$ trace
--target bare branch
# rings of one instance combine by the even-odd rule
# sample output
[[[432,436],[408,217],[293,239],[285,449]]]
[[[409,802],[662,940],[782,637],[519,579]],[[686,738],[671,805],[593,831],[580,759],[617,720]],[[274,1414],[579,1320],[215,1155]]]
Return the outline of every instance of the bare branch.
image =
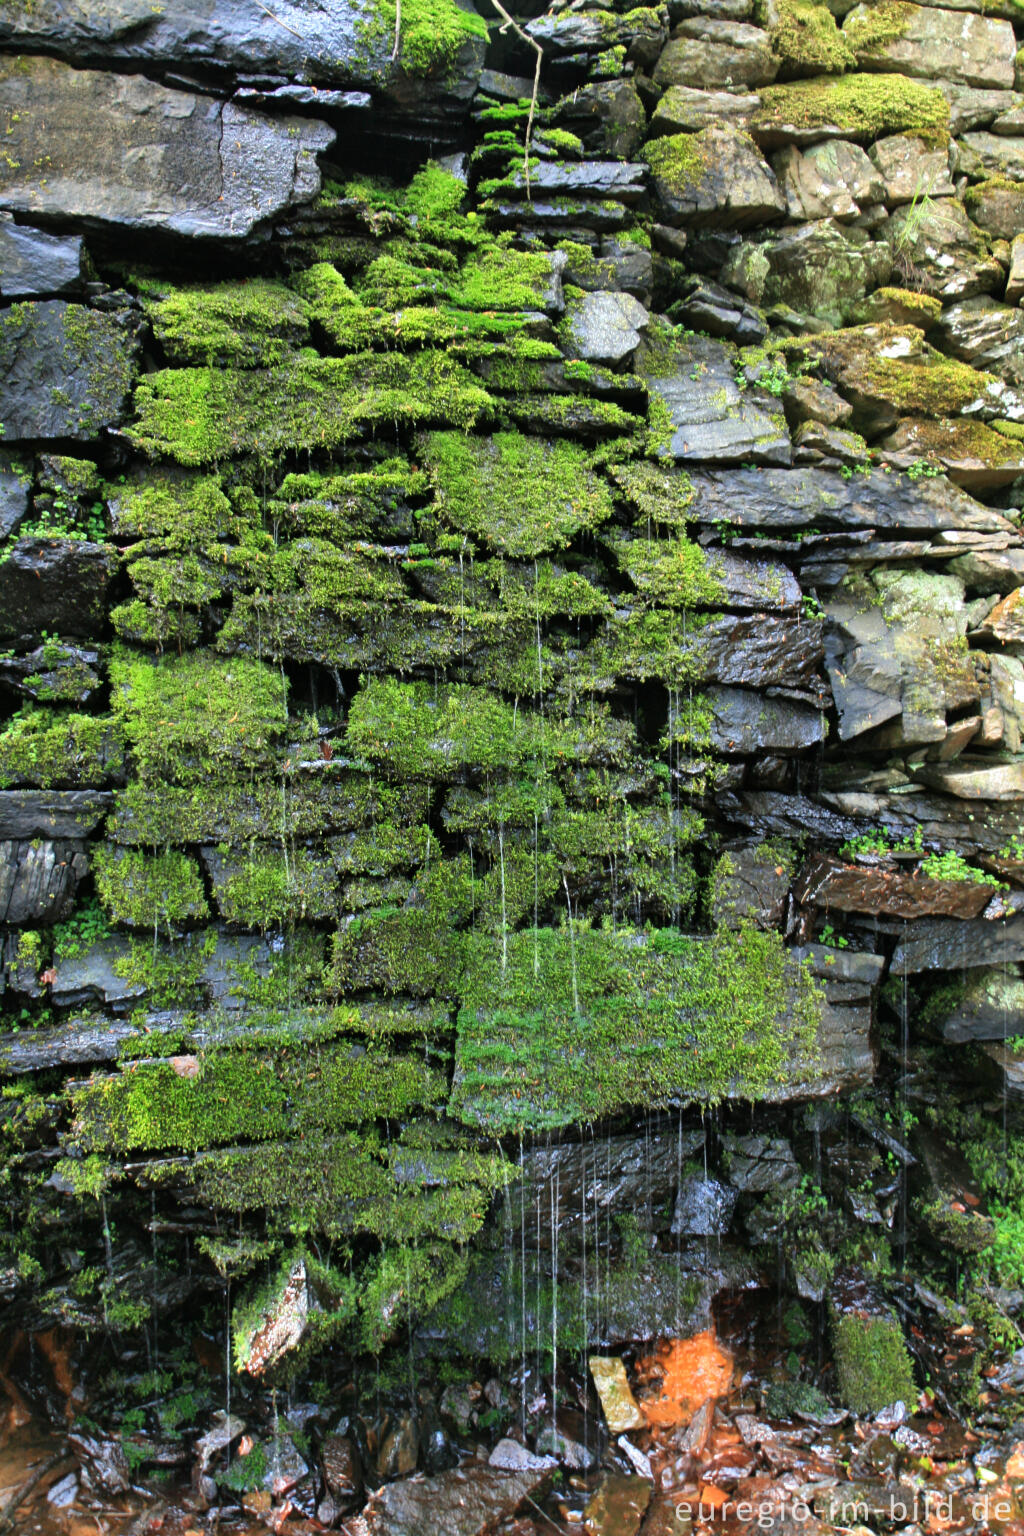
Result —
[[[525,43],[535,50],[536,59],[531,99],[524,144],[524,173],[527,201],[532,201],[530,179],[530,153],[533,125],[539,94],[541,71],[544,56],[541,45],[524,30],[505,7],[501,0],[490,0],[491,4],[504,20],[505,24],[502,31],[509,27]]]

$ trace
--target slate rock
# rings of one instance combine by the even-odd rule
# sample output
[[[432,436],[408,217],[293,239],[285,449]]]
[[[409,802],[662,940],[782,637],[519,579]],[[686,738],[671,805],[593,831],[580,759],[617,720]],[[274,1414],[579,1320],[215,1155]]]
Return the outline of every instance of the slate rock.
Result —
[[[656,7],[640,7],[626,13],[551,11],[527,23],[525,31],[544,48],[549,57],[591,52],[603,53],[611,47],[622,46],[627,49],[627,56],[644,65],[654,64],[667,38],[666,12]]]
[[[42,790],[13,790],[0,792],[0,838],[29,839],[33,838],[72,839],[88,837],[96,828],[113,804],[114,796],[108,792],[89,790],[62,791]]]
[[[646,115],[641,98],[633,81],[628,78],[586,83],[559,104],[559,121],[583,138],[589,148],[611,156],[632,159],[640,148],[646,134]],[[532,85],[531,81],[525,93],[529,95]]]
[[[694,517],[707,524],[720,523],[741,528],[827,528],[897,530],[924,534],[948,529],[1016,535],[1016,528],[1002,513],[978,503],[965,492],[938,479],[913,480],[876,471],[847,480],[827,471],[810,468],[788,470],[769,468],[764,470],[702,471],[691,473]]]
[[[977,129],[990,127],[997,118],[1013,108],[1015,101],[1015,92],[991,89],[979,89],[943,80],[936,80],[935,87],[946,100],[950,109],[949,132],[956,138],[965,133]]]
[[[695,335],[680,346],[675,354],[672,374],[649,378],[650,394],[660,396],[673,429],[667,450],[681,462],[789,464],[791,456],[790,441],[783,414],[773,398],[759,389],[741,389],[736,381],[734,353],[724,342]],[[638,359],[638,371],[643,372],[643,363]]]
[[[792,1187],[799,1181],[800,1171],[788,1140],[761,1135],[739,1136],[725,1133],[721,1138],[724,1166],[731,1184],[738,1193],[765,1193],[771,1190]]]
[[[24,470],[17,466],[6,456],[0,455],[0,541],[7,539],[17,528],[28,511],[30,480]]]
[[[962,756],[950,763],[926,763],[915,769],[914,777],[920,782],[962,800],[990,802],[1024,800],[1024,760],[1014,757],[980,755]]]
[[[27,537],[6,546],[0,557],[0,636],[7,637],[36,633],[43,629],[68,636],[89,637],[101,632],[106,620],[106,596],[118,561],[113,548],[84,541]]]
[[[479,1536],[513,1515],[526,1497],[535,1495],[551,1472],[546,1468],[505,1471],[474,1462],[430,1478],[393,1482],[374,1492],[362,1514],[347,1522],[351,1536]]]
[[[549,161],[542,161],[530,174],[530,193],[541,201],[545,199],[615,199],[626,204],[636,203],[644,196],[647,168],[643,163],[626,161]],[[503,184],[503,195],[526,195],[524,168],[517,163]]]
[[[570,309],[567,326],[570,339],[570,354],[590,362],[614,365],[624,362],[639,345],[642,330],[646,328],[650,317],[643,305],[630,294],[611,291],[584,292],[582,299]]]
[[[9,299],[62,295],[77,291],[82,284],[83,259],[82,240],[80,236],[57,236],[26,226],[16,224],[11,214],[0,215],[0,296]]]
[[[124,939],[114,937],[93,943],[84,954],[57,960],[57,975],[51,989],[51,1000],[56,1008],[102,1005],[119,1012],[126,1012],[145,995],[145,986],[118,974],[119,963],[129,959],[132,952]]]
[[[84,647],[48,642],[22,655],[0,657],[0,682],[25,697],[44,701],[86,703],[104,683],[99,670],[99,652]]]
[[[665,224],[678,225],[699,221],[701,229],[738,229],[779,219],[787,207],[772,170],[749,138],[732,126],[724,123],[693,133],[651,140],[644,151],[651,168],[656,209]]]
[[[996,239],[1011,241],[1024,229],[1024,182],[1008,184],[999,176],[968,187],[965,199],[965,205],[973,222]]]
[[[0,841],[0,921],[14,926],[33,924],[51,926],[65,918],[73,907],[77,887],[88,871],[88,860],[85,845],[79,842],[49,842],[36,839],[30,842]]]
[[[950,918],[923,919],[908,925],[904,935],[899,939],[890,964],[890,973],[898,976],[936,970],[960,971],[966,968],[989,967],[1024,960],[1024,917],[1018,916],[1002,922],[989,921],[983,918],[965,922]]]
[[[5,311],[0,331],[0,418],[6,443],[45,438],[89,440],[121,420],[134,375],[135,339],[127,317],[99,313],[81,306],[58,301],[18,303]]]
[[[978,422],[967,422],[960,418],[933,421],[904,416],[893,432],[879,443],[888,462],[907,468],[924,461],[942,468],[952,482],[976,493],[1011,484],[1024,472],[1024,444],[1001,434]]]
[[[708,683],[748,689],[775,687],[815,694],[822,692],[817,670],[823,658],[822,625],[818,622],[760,614],[738,616],[724,615],[712,619],[702,628],[696,653],[703,681]]]
[[[985,249],[979,234],[972,226],[960,202],[950,198],[936,198],[916,208],[908,204],[897,209],[879,232],[900,252],[900,260],[912,275],[915,287],[924,293],[940,299],[945,304],[969,298],[976,294],[993,292],[1003,284],[1003,269]]]
[[[872,7],[863,4],[855,7],[844,19],[843,34],[855,52],[859,68],[931,80],[942,79],[977,88],[1006,90],[1014,87],[1014,60],[1017,47],[1011,22],[975,14],[907,4],[901,6],[899,14],[899,36],[883,43],[861,44],[859,37],[869,35],[873,20]]]
[[[764,929],[777,930],[782,926],[790,884],[789,862],[781,845],[729,846],[716,863],[712,884],[712,916],[715,923],[734,929],[749,921]]]
[[[884,184],[884,200],[891,207],[921,199],[921,187],[929,187],[928,197],[948,197],[954,195],[955,189],[949,170],[949,150],[931,147],[915,135],[899,134],[878,139],[868,149],[868,155],[877,168]]]
[[[671,1229],[673,1236],[724,1236],[729,1228],[739,1193],[737,1189],[714,1179],[691,1176],[683,1179],[676,1197]]]
[[[935,1023],[941,1024],[943,1038],[956,1044],[976,1040],[1001,1040],[1018,1032],[1018,1021],[1024,1014],[1024,981],[1019,974],[1007,971],[1005,967],[977,970],[967,977],[961,995]]]
[[[336,1432],[326,1436],[321,1447],[321,1458],[326,1486],[340,1513],[356,1506],[363,1496],[363,1474],[358,1450],[355,1441],[351,1435]]]
[[[710,336],[726,338],[741,346],[758,345],[767,337],[768,328],[762,312],[738,299],[735,293],[710,280],[692,276],[686,283],[682,295],[671,307],[671,319]]]
[[[848,141],[836,140],[817,145],[803,151],[794,145],[783,148],[773,159],[773,166],[786,200],[790,220],[800,222],[831,218],[841,222],[858,218],[865,208],[885,201],[885,186],[876,166],[861,147]]]
[[[22,213],[192,236],[242,237],[258,224],[315,196],[321,185],[315,156],[333,142],[334,131],[316,120],[297,117],[266,117],[247,108],[160,85],[143,76],[76,70],[50,58],[0,59],[0,103],[9,126],[0,171],[0,208]],[[34,169],[44,155],[48,175],[42,180]]]
[[[725,123],[743,131],[760,106],[760,97],[753,93],[739,93],[726,90],[708,90],[688,85],[671,85],[661,96],[651,118],[651,133],[655,135],[694,132]]]
[[[949,570],[963,580],[968,590],[1006,594],[1024,584],[1024,548],[1011,548],[1003,550],[970,550],[949,563]]]
[[[548,1455],[538,1456],[519,1442],[508,1438],[503,1438],[492,1450],[488,1459],[488,1465],[503,1471],[521,1471],[544,1472],[558,1466],[556,1458]]]
[[[947,307],[941,314],[936,327],[943,350],[976,368],[993,373],[1015,386],[1024,385],[1024,311],[1011,309],[986,295],[979,295]]]
[[[739,290],[752,304],[763,306],[781,305],[831,325],[840,325],[867,292],[888,281],[892,268],[892,252],[884,242],[872,240],[864,229],[842,227],[832,219],[822,219],[784,229],[779,234],[738,245],[730,254],[721,273],[724,283]]]
[[[772,50],[768,34],[759,28],[740,22],[693,17],[682,21],[674,30],[671,39],[666,45],[653,72],[654,83],[664,89],[673,86],[688,86],[708,90],[768,85],[778,73],[779,60]]]
[[[789,700],[767,697],[745,688],[719,688],[706,690],[711,713],[711,744],[714,750],[725,755],[800,751],[824,740],[825,725],[820,712]]]
[[[742,558],[722,548],[709,555],[709,560],[716,576],[725,588],[725,606],[735,610],[762,612],[792,612],[800,607],[802,598],[800,586],[787,565],[767,559]]]
[[[168,0],[156,7],[144,0],[105,0],[101,6],[78,0],[14,0],[0,13],[0,41],[26,52],[37,50],[58,54],[75,63],[109,66],[112,61],[139,65],[146,71],[174,67],[280,78],[323,85],[381,85],[400,103],[408,87],[403,70],[392,67],[393,31],[367,25],[366,13],[350,0],[286,0],[270,8],[254,0]],[[461,99],[473,92],[483,59],[483,39],[471,38],[443,70],[430,60],[416,81],[421,99],[440,90]]]
[[[969,919],[980,915],[991,899],[992,887],[973,882],[931,878],[916,871],[909,872],[893,867],[846,864],[827,855],[817,855],[806,864],[793,888],[794,898],[800,903],[834,911],[911,919],[928,916],[945,916]]]

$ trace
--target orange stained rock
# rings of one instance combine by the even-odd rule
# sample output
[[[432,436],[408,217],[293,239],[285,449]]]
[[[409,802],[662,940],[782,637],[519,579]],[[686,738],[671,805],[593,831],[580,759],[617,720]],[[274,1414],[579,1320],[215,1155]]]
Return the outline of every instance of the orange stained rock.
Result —
[[[654,1356],[637,1363],[641,1373],[657,1374],[661,1379],[659,1395],[642,1401],[641,1407],[651,1425],[675,1426],[688,1424],[697,1410],[705,1401],[725,1396],[731,1384],[733,1369],[733,1358],[721,1347],[713,1330],[706,1330],[688,1339],[667,1341],[659,1347]]]

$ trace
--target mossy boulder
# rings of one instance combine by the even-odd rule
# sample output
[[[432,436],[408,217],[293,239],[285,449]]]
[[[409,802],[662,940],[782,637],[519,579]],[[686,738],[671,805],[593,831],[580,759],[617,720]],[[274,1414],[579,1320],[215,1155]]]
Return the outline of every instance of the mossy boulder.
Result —
[[[106,314],[60,300],[40,303],[19,302],[4,310],[0,322],[0,418],[5,443],[48,438],[87,441],[121,421],[135,372],[136,339],[130,314]]]
[[[772,50],[780,62],[780,72],[785,79],[826,74],[838,74],[855,65],[854,54],[829,8],[820,0],[765,0],[760,7],[764,24],[768,27]]]
[[[945,80],[973,87],[1006,90],[1013,88],[1016,46],[1012,23],[987,16],[911,4],[906,0],[882,0],[882,4],[858,4],[844,19],[843,36],[861,69],[891,71],[931,81]]]
[[[872,1315],[854,1310],[833,1318],[832,1330],[838,1394],[842,1402],[857,1414],[869,1415],[900,1401],[913,1408],[917,1395],[911,1360],[899,1323],[892,1314]]]
[[[899,74],[851,74],[838,77],[823,76],[786,85],[766,86],[761,92],[761,108],[751,119],[750,131],[761,145],[775,146],[790,143],[812,143],[826,137],[852,138],[863,143],[893,133],[911,133],[930,143],[946,144],[949,134],[949,105],[938,90]]]
[[[683,224],[699,219],[703,227],[740,228],[780,218],[785,211],[785,202],[774,175],[750,138],[730,125],[722,124],[691,134],[676,134],[650,141],[643,152],[650,166],[662,218],[670,224]]]
[[[882,445],[889,460],[908,467],[924,462],[942,468],[953,482],[975,492],[1010,484],[1024,472],[1024,442],[1010,438],[980,422],[947,419],[927,420],[903,418],[894,432],[883,440]]]
[[[841,324],[864,295],[889,277],[893,263],[890,249],[859,228],[844,228],[830,218],[787,228],[777,236],[742,243],[730,253],[723,272],[724,281],[741,290],[751,303],[767,306],[778,304],[831,325]]]

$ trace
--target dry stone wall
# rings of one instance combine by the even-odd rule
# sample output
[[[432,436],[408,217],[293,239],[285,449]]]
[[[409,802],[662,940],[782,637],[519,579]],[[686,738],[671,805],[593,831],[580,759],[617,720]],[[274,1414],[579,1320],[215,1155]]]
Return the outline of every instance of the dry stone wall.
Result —
[[[955,1052],[976,1041],[994,1079],[1019,1092],[1010,1016],[1024,951],[1022,504],[1024,497],[1024,130],[1015,0],[977,7],[722,0],[635,9],[575,5],[521,20],[544,55],[535,111],[527,43],[450,0],[365,11],[318,4],[60,7],[33,0],[0,16],[0,422],[0,884],[3,1120],[13,1225],[3,1282],[35,1316],[110,1315],[112,1274],[85,1295],[53,1233],[67,1222],[98,1241],[98,1198],[119,1201],[126,1230],[149,1199],[191,1211],[210,1276],[256,1273],[313,1232],[350,1245],[352,1271],[321,1273],[320,1337],[341,1326],[375,1348],[404,1315],[457,1289],[493,1192],[516,1174],[494,1138],[559,1131],[650,1108],[847,1096],[870,1085],[878,1061],[873,1026],[887,975],[935,997],[965,967],[971,981],[927,1017]],[[257,1361],[243,1318],[239,1359]]]

